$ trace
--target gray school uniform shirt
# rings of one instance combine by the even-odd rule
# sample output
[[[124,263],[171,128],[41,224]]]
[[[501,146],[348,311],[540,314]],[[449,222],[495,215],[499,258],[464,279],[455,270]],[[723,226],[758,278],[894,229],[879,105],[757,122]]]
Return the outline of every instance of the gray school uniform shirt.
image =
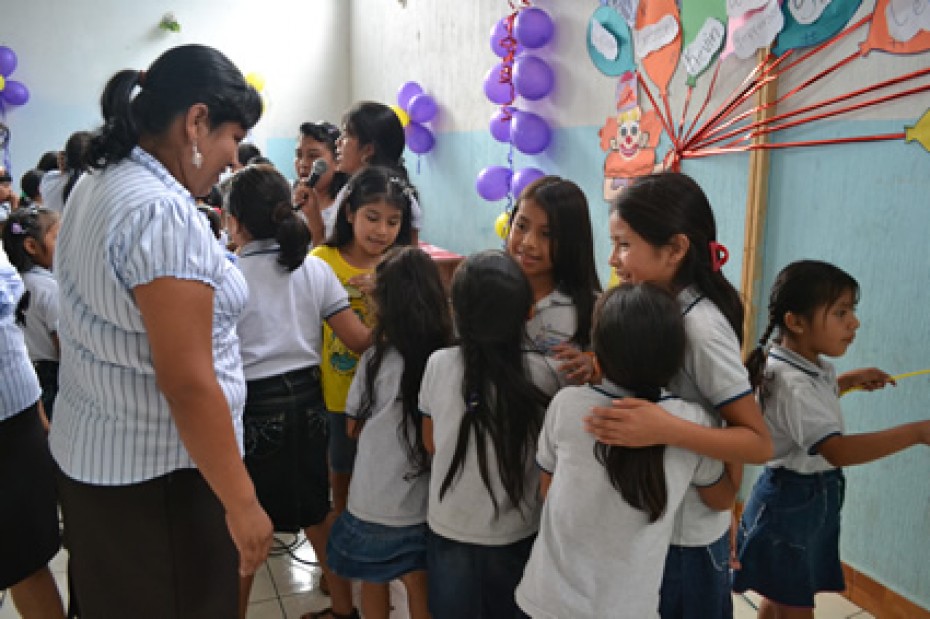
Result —
[[[59,354],[51,335],[58,331],[59,311],[59,291],[57,282],[52,272],[42,267],[35,266],[22,275],[26,288],[30,293],[29,305],[25,313],[25,323],[22,327],[31,362],[44,361],[58,361]]]
[[[845,428],[839,401],[838,383],[833,365],[821,359],[815,364],[788,349],[774,344],[768,355],[760,399],[765,419],[773,441],[774,457],[767,463],[768,467],[776,468],[783,467],[802,474],[822,472],[836,468],[818,453],[819,445],[828,438],[845,433]]]
[[[416,473],[408,458],[405,443],[399,430],[403,415],[400,387],[404,366],[403,358],[392,346],[384,354],[374,384],[374,399],[370,417],[366,420],[358,440],[358,448],[348,498],[348,510],[360,520],[390,526],[406,526],[426,522],[429,472]],[[361,357],[347,397],[346,414],[351,418],[357,418],[364,400],[368,371],[368,364],[375,348],[369,348]],[[410,436],[414,435],[414,427],[408,422]]]
[[[679,448],[665,447],[664,468],[668,495],[666,510],[655,523],[649,523],[646,513],[629,505],[611,484],[605,467],[594,456],[595,438],[584,430],[583,420],[595,406],[608,406],[612,399],[633,395],[606,380],[599,386],[568,387],[559,392],[550,404],[539,441],[537,460],[539,467],[554,476],[543,508],[540,529],[516,595],[519,606],[533,618],[636,618],[658,617],[659,592],[667,549],[673,530],[676,510],[690,485],[714,485],[723,473],[722,463]],[[675,416],[706,426],[713,425],[713,419],[700,406],[666,395],[658,404]]]
[[[432,463],[428,507],[428,524],[432,531],[446,538],[465,543],[494,546],[511,544],[536,533],[539,522],[538,474],[532,457],[528,458],[524,468],[525,492],[519,506],[510,502],[497,473],[499,465],[489,439],[485,445],[490,484],[500,509],[496,516],[491,498],[480,475],[475,441],[470,439],[463,467],[441,501],[439,497],[440,488],[451,463],[462,419],[467,410],[462,394],[464,362],[459,346],[436,351],[429,359],[421,385],[419,410],[432,419],[435,452]],[[547,395],[553,395],[561,386],[559,376],[538,352],[525,352],[524,359],[530,380]]]
[[[687,338],[685,356],[682,367],[669,384],[667,390],[687,401],[699,404],[714,420],[715,427],[724,424],[718,408],[752,393],[747,370],[742,363],[739,341],[736,334],[720,310],[694,287],[688,287],[678,294]],[[704,504],[693,487],[688,490],[678,512],[671,544],[681,546],[706,546],[718,540],[730,528],[731,512],[713,510]]]

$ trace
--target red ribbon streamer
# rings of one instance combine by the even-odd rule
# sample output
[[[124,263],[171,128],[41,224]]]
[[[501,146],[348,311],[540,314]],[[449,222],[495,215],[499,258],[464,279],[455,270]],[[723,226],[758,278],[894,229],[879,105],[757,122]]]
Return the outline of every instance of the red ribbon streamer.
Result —
[[[741,146],[703,149],[694,151],[686,151],[681,155],[686,158],[697,158],[756,150],[768,150],[789,148],[806,147],[851,143],[900,140],[905,138],[906,134],[902,133],[886,134],[867,136],[859,136],[818,140],[770,143],[760,143]]]

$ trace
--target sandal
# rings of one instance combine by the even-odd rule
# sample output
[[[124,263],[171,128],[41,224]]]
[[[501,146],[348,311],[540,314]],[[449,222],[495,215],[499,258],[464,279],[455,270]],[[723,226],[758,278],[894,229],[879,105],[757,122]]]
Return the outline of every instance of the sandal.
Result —
[[[340,614],[333,611],[331,607],[328,607],[320,611],[306,613],[299,618],[302,619],[361,619],[360,615],[357,609],[353,608],[351,612],[347,614]]]

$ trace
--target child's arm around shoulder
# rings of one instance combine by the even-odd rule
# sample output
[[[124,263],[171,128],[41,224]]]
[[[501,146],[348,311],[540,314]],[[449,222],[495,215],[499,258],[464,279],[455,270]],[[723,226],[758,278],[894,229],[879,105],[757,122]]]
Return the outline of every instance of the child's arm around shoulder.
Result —
[[[738,463],[727,462],[717,480],[709,485],[695,485],[702,502],[710,508],[719,511],[724,511],[732,509],[742,480],[742,465]]]

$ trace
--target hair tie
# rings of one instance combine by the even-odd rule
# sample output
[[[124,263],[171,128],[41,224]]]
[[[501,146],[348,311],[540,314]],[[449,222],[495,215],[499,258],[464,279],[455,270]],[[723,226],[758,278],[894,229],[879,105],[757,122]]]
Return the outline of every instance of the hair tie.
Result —
[[[729,252],[724,245],[715,241],[710,241],[709,246],[711,257],[712,272],[719,272],[729,259]]]
[[[471,392],[466,401],[466,413],[474,413],[478,408],[480,401],[479,396],[477,392]]]
[[[25,235],[26,231],[19,222],[14,222],[10,224],[10,229],[13,234],[20,235]]]
[[[147,77],[146,71],[140,70],[137,74],[137,83],[140,88],[144,88]]]

